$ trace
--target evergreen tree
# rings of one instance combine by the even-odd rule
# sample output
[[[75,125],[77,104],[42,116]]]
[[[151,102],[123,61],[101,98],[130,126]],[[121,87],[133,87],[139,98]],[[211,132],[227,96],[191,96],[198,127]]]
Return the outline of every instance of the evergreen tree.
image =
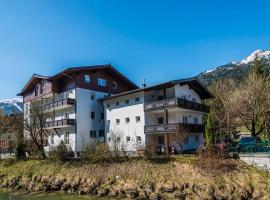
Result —
[[[256,73],[256,74],[265,78],[269,76],[270,74],[270,72],[267,66],[266,60],[261,58],[256,57],[252,63],[252,71]]]
[[[212,120],[211,114],[210,113],[208,114],[207,115],[205,130],[205,134],[206,144],[208,146],[212,146],[214,144],[215,138],[214,126]]]

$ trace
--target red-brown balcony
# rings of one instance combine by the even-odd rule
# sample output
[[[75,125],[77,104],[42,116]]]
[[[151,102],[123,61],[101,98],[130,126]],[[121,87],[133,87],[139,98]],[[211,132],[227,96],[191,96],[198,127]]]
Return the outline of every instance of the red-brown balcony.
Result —
[[[204,125],[198,124],[177,123],[176,123],[171,123],[173,124],[166,124],[150,125],[146,125],[144,128],[145,134],[154,134],[171,133],[179,133],[183,132],[192,133],[199,133],[204,132]]]
[[[168,99],[162,100],[146,103],[144,105],[144,109],[145,111],[149,111],[154,110],[167,108],[172,107],[177,107],[185,109],[198,111],[202,112],[209,113],[210,109],[209,106],[195,102],[180,98],[171,98],[173,99]]]

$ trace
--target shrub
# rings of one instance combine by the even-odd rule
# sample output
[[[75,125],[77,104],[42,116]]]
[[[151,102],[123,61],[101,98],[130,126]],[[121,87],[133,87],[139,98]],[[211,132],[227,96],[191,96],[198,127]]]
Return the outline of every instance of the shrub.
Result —
[[[85,149],[82,154],[83,158],[84,158],[92,162],[102,162],[111,160],[113,156],[108,145],[102,142],[94,142],[92,141],[86,145]]]
[[[23,140],[23,134],[22,132],[18,132],[16,136],[16,143],[15,156],[17,160],[21,160],[26,159],[26,146]]]
[[[69,152],[64,142],[62,140],[59,145],[58,145],[53,153],[53,158],[55,158],[57,160],[63,161],[67,161],[69,157]]]

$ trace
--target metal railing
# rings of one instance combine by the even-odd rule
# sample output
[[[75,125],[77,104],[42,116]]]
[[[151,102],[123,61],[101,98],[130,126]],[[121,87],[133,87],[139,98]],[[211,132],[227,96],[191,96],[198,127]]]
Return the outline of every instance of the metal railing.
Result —
[[[171,107],[178,106],[178,107],[186,109],[199,111],[208,113],[210,109],[209,110],[209,106],[195,102],[180,98],[172,98],[170,99],[166,99],[152,102],[146,103],[144,105],[144,110],[147,111],[157,109],[162,109],[167,107]]]
[[[43,128],[52,128],[56,127],[57,129],[57,127],[68,126],[74,126],[75,124],[75,119],[62,119],[64,120],[59,120],[48,122],[45,123],[45,127]]]
[[[49,103],[42,106],[42,109],[45,110],[49,110],[62,107],[68,105],[74,105],[75,103],[75,99],[67,98],[65,99],[59,100],[52,103]]]
[[[204,132],[204,125],[198,124],[177,123],[176,123],[171,123],[173,124],[166,124],[150,125],[146,125],[144,128],[145,133],[163,133],[176,132],[174,133],[181,132],[189,132],[193,133]]]

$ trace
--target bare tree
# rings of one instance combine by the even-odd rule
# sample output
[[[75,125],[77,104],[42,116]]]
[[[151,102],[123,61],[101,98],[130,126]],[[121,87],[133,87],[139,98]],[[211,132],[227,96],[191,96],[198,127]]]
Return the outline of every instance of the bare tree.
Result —
[[[42,158],[46,158],[46,155],[44,149],[45,140],[47,137],[46,129],[45,128],[47,118],[48,120],[49,114],[45,112],[44,113],[43,105],[44,99],[39,100],[41,101],[36,101],[31,103],[29,115],[24,119],[24,130],[26,131],[26,135],[29,140],[31,140],[27,142],[31,142],[36,148]]]
[[[234,111],[234,104],[231,100],[231,97],[234,92],[236,88],[236,84],[234,80],[232,79],[227,79],[221,81],[221,80],[216,82],[211,85],[211,92],[214,94],[215,98],[208,101],[208,105],[209,104],[211,108],[211,112],[210,113],[213,120],[214,126],[215,128],[216,126],[216,132],[218,133],[219,137],[215,137],[221,139],[223,134],[227,134],[231,137],[233,132],[235,131],[238,125],[235,120],[236,114]]]
[[[253,72],[247,78],[235,91],[231,99],[233,106],[234,112],[238,117],[237,119],[249,130],[254,137],[258,135],[265,130],[267,121],[267,117],[269,113],[270,109],[270,84],[269,78],[265,78],[258,74]]]
[[[121,139],[123,135],[123,133],[121,131],[117,130],[113,130],[111,131],[110,131],[109,135],[110,139],[109,143],[111,150],[112,150],[115,157],[119,157],[124,149],[123,149],[124,147],[122,141],[121,143]]]

